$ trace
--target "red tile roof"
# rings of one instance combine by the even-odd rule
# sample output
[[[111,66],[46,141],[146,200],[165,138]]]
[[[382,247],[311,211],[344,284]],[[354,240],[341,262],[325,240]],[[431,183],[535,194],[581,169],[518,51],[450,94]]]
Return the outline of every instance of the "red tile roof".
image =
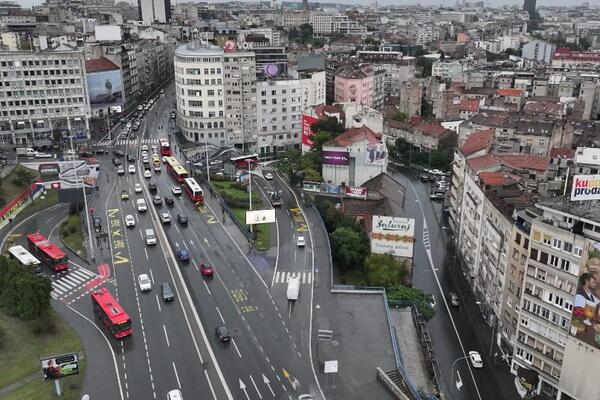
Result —
[[[503,164],[509,167],[517,169],[524,169],[540,171],[546,171],[548,164],[548,158],[541,156],[536,156],[525,154],[514,154],[512,155],[497,155],[497,158],[499,158]]]
[[[512,88],[510,89],[498,89],[496,92],[498,95],[508,97],[520,97],[523,93],[522,89],[516,89]]]
[[[104,71],[115,70],[121,69],[111,61],[105,58],[101,58],[97,59],[85,60],[86,72],[89,73]]]
[[[467,160],[467,163],[472,170],[478,171],[490,168],[496,166],[500,166],[500,162],[495,156],[491,155],[482,155],[484,156],[477,157]]]
[[[550,158],[558,158],[573,159],[575,154],[575,150],[574,149],[564,148],[556,148],[556,147],[551,149],[550,154]]]
[[[479,175],[480,181],[484,184],[488,186],[499,186],[511,181],[511,179],[503,172],[480,172]]]
[[[479,100],[475,99],[465,99],[460,101],[459,110],[462,111],[474,112],[478,112],[480,107],[480,103]]]
[[[370,143],[376,143],[381,142],[382,135],[374,132],[366,126],[356,128],[352,128],[340,135],[333,139],[326,142],[323,146],[330,146],[347,147],[358,141],[366,140]]]
[[[424,123],[419,125],[416,128],[420,130],[424,135],[439,138],[450,131],[442,126]]]
[[[463,144],[461,151],[465,156],[468,156],[479,151],[484,149],[490,146],[494,135],[494,131],[491,127],[490,129],[488,129],[472,133],[466,140]]]

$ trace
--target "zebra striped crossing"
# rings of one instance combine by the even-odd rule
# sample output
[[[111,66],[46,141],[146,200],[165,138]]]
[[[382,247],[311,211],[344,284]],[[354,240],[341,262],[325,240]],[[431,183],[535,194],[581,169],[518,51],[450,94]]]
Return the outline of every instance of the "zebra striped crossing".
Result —
[[[52,282],[52,287],[51,296],[53,299],[57,299],[66,297],[73,292],[80,288],[88,282],[98,277],[97,275],[83,268],[76,267],[71,265],[68,273],[55,278]]]
[[[276,271],[275,276],[274,283],[287,283],[292,276],[300,276],[302,284],[311,284],[312,280],[312,272],[302,272],[300,273],[296,272]]]
[[[118,145],[141,144],[157,144],[159,143],[159,139],[142,139],[140,140],[136,139],[132,139],[130,140],[107,140],[101,141],[96,144],[96,146],[104,147],[108,147]]]

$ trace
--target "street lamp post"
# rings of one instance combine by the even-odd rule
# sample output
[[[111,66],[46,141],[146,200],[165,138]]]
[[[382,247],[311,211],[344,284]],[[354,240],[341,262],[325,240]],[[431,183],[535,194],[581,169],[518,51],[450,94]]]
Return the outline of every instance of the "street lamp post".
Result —
[[[95,258],[92,239],[90,223],[90,214],[88,210],[87,197],[86,198],[85,184],[83,181],[83,177],[80,178],[77,174],[77,170],[75,170],[76,177],[77,181],[77,185],[81,184],[82,189],[83,193],[84,205],[85,215],[87,226],[88,236],[90,247],[90,252],[92,260],[95,261]],[[73,140],[72,133],[70,136],[70,145],[72,153],[74,155]]]
[[[453,387],[455,386],[454,381],[454,377],[453,379],[454,373],[454,369],[457,362],[462,360],[466,360],[468,357],[469,356],[466,356],[458,358],[453,362],[451,369],[451,379],[450,395],[450,399],[452,399]]]
[[[210,181],[209,160],[208,151],[208,147],[207,134],[205,137],[205,159],[206,167],[207,179],[209,183]]]
[[[249,210],[252,211],[252,181],[251,168],[251,164],[252,160],[248,159],[247,161],[248,165],[249,185]],[[250,231],[253,238],[253,225],[250,225]]]

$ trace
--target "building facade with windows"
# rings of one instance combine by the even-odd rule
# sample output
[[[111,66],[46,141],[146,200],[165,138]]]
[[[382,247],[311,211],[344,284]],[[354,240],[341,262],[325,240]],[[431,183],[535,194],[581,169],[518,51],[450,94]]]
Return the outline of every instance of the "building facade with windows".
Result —
[[[258,149],[261,156],[272,155],[291,147],[299,148],[301,143],[301,112],[302,106],[301,99],[302,87],[299,79],[279,78],[256,82],[258,145]]]
[[[38,52],[22,51],[0,51],[0,141],[6,144],[39,146],[51,144],[58,134],[83,140],[89,138],[89,121],[91,113],[85,76],[85,62],[83,53],[65,46],[60,46],[55,49]]]

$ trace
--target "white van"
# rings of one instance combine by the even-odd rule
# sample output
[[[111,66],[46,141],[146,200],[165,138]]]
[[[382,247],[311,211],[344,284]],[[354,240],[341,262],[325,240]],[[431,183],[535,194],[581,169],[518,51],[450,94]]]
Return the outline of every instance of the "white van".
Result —
[[[150,228],[145,230],[145,240],[147,245],[156,245],[156,237],[154,232],[153,229]]]
[[[183,398],[180,390],[179,389],[176,389],[169,391],[167,395],[167,400],[183,400]]]
[[[144,199],[137,199],[136,202],[138,212],[145,212],[147,211],[147,207],[146,203]]]
[[[300,279],[301,278],[296,275],[292,275],[289,279],[288,283],[287,292],[287,299],[292,301],[293,300],[297,300],[299,296],[300,284]]]
[[[33,157],[35,156],[37,152],[32,148],[16,148],[16,153],[18,156],[22,156]]]

